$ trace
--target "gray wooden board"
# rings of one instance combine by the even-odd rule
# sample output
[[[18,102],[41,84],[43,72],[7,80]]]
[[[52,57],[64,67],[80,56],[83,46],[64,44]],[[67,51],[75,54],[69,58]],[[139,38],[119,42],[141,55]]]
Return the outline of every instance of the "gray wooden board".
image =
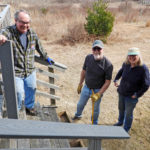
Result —
[[[0,149],[3,148],[9,148],[9,144],[7,143],[9,143],[9,139],[0,139]],[[1,121],[1,120],[0,119],[0,121]]]
[[[38,80],[37,79],[37,84],[40,85],[44,86],[45,87],[55,89],[59,89],[59,87],[53,84],[48,83],[44,81]]]
[[[11,146],[9,147],[11,148],[21,149],[24,148],[30,148],[30,140],[28,139],[10,139],[10,142],[11,143],[13,143],[9,145]],[[24,103],[22,107],[22,108],[19,112],[19,119],[23,120],[27,120],[25,109]],[[14,148],[12,144],[14,143],[14,147],[15,146]]]
[[[56,112],[54,108],[49,108],[51,109],[47,108],[43,108],[42,111],[42,115],[41,120],[44,121],[53,121],[57,122],[58,121]],[[60,145],[58,141],[58,139],[51,139],[49,140],[51,144],[52,149],[53,148],[55,148],[58,147],[56,148],[60,147]]]
[[[56,109],[54,108],[43,108],[43,112],[42,110],[43,114],[43,116],[42,120],[48,121],[52,121],[59,122],[58,115],[57,117]],[[53,148],[60,147],[70,147],[69,142],[67,139],[50,139],[51,147],[55,147]]]
[[[5,95],[7,107],[8,118],[12,118],[17,119],[18,117],[17,107],[16,98],[15,82],[14,77],[14,67],[13,56],[13,52],[11,51],[12,47],[11,43],[10,42],[6,42],[6,43],[0,46],[0,58],[2,70],[2,74],[4,86]]]
[[[36,72],[37,72],[43,75],[57,79],[59,78],[57,74],[56,76],[54,73],[51,73],[47,71],[43,70],[39,68],[36,68]]]
[[[68,68],[64,65],[56,62],[52,65],[48,65],[50,64],[48,62],[44,60],[40,57],[36,55],[35,57],[35,61],[46,66],[49,66],[50,67],[58,70],[63,72]]]
[[[66,147],[70,147],[69,144],[68,140],[66,139],[32,139],[30,140],[31,146],[31,148],[42,148],[46,147],[49,148],[47,147],[51,148]],[[37,119],[43,121],[59,121],[57,116],[55,108],[43,108],[39,106],[41,105],[36,104],[35,107],[38,113],[36,118],[32,116],[30,116],[30,119],[35,120],[33,119]],[[28,118],[29,120],[29,115]]]
[[[31,147],[32,148],[46,148],[44,147],[49,148],[51,147],[51,143],[50,143],[49,139],[30,139]],[[36,103],[38,104],[35,104],[35,109],[36,109],[38,113],[36,117],[36,119],[34,116],[30,116],[31,121],[32,120],[36,120],[34,119],[38,120],[42,120],[40,119],[43,118],[43,114],[42,109],[40,105],[41,104]]]
[[[0,122],[0,137],[5,138],[50,138],[57,139],[61,138],[66,139],[74,138],[91,139],[121,139],[128,138],[130,137],[126,131],[121,127],[111,126],[97,125],[93,125],[69,123],[52,122],[44,121],[23,120],[12,119],[1,119]]]
[[[55,82],[54,78],[49,77],[49,82],[52,84],[56,83]],[[55,99],[52,99],[51,97],[50,102],[51,105],[56,105],[56,103]],[[50,88],[50,94],[56,95],[55,94],[55,89]],[[54,73],[54,69],[49,67],[48,66],[48,71],[52,73]]]
[[[61,100],[59,99],[61,98],[55,95],[50,94],[43,92],[42,92],[38,90],[36,90],[36,95],[38,96],[42,96],[48,98],[52,98],[57,100]]]
[[[28,139],[18,139],[17,142],[17,148],[19,149],[26,148],[30,148],[30,140]]]

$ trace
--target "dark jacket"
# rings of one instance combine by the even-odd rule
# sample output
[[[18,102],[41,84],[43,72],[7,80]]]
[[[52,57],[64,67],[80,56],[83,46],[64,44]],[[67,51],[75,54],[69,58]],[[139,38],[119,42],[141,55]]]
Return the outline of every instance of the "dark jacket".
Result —
[[[149,71],[146,65],[138,66],[131,68],[131,65],[129,64],[125,64],[125,62],[122,66],[122,67],[118,72],[115,78],[114,82],[120,79],[121,78],[120,84],[118,88],[118,92],[124,96],[129,96],[136,95],[137,97],[141,97],[148,89],[150,85],[150,76]]]

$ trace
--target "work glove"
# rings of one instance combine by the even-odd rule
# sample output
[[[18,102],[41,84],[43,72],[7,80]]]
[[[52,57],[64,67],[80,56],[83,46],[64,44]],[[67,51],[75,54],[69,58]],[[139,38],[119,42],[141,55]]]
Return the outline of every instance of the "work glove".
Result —
[[[46,60],[50,65],[54,64],[56,62],[52,61],[54,60],[48,57]]]
[[[91,101],[95,101],[94,102],[98,100],[101,96],[101,94],[99,93],[94,93],[93,89],[92,92],[92,94],[90,98],[93,100]]]
[[[82,89],[82,86],[84,86],[79,84],[77,88],[77,93],[80,94]]]

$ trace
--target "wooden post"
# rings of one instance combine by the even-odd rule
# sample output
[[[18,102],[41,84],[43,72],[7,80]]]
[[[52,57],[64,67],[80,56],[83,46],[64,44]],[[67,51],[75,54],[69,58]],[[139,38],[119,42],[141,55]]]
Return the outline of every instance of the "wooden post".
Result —
[[[2,70],[2,75],[4,86],[4,92],[6,101],[6,105],[7,109],[8,118],[18,119],[17,102],[16,89],[15,84],[14,67],[13,54],[12,50],[12,46],[11,42],[6,42],[6,43],[0,46],[0,58]]]
[[[54,98],[53,100],[51,97],[50,102],[51,107],[52,106],[56,106],[56,102]],[[54,84],[54,78],[50,77],[49,78],[49,82],[50,84]],[[52,73],[54,73],[54,69],[49,67],[48,66],[48,71]],[[50,94],[55,95],[55,90],[50,88]]]
[[[101,140],[99,139],[90,139],[88,145],[88,150],[101,150]]]

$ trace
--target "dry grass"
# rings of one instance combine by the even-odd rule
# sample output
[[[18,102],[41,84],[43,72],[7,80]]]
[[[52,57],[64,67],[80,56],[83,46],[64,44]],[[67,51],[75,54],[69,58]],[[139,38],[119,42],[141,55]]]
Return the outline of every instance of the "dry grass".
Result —
[[[81,43],[85,42],[87,36],[88,36],[84,29],[84,25],[82,23],[76,24],[78,23],[72,23],[68,25],[68,27],[66,35],[62,35],[62,38],[56,42],[65,46],[68,44],[71,45],[75,45],[77,43]]]
[[[58,62],[65,64],[68,68],[65,73],[57,73],[61,79],[55,83],[62,88],[56,93],[61,97],[61,101],[57,103],[58,107],[57,111],[67,111],[70,116],[73,116],[76,110],[76,106],[79,95],[77,95],[76,90],[79,80],[80,73],[83,63],[85,55],[92,52],[90,51],[91,47],[91,39],[94,41],[95,37],[89,38],[86,34],[83,26],[85,22],[85,19],[87,6],[91,6],[91,2],[85,1],[81,3],[76,3],[80,1],[54,0],[22,0],[20,3],[20,0],[6,0],[2,3],[10,3],[12,8],[12,12],[21,8],[26,9],[30,12],[32,19],[32,26],[36,31],[41,39],[44,46],[51,57]],[[105,47],[105,55],[110,59],[114,66],[113,79],[125,58],[128,48],[135,46],[140,48],[142,53],[143,59],[150,69],[149,57],[150,58],[149,47],[150,49],[150,37],[149,22],[150,11],[148,7],[133,4],[122,3],[114,3],[110,4],[109,9],[116,16],[116,20],[114,26],[113,31],[108,40],[108,44]],[[150,116],[149,118],[150,110],[150,91],[148,91],[139,101],[135,110],[133,126],[130,133],[132,137],[128,140],[105,140],[102,142],[104,149],[115,150],[149,150],[150,144]],[[116,90],[112,83],[104,96],[101,105],[101,113],[99,119],[100,124],[111,125],[117,121],[118,113],[118,99]],[[90,100],[83,113],[83,119],[78,123],[83,123],[90,124],[91,110]],[[50,104],[45,99],[40,99],[40,103],[46,105]]]

